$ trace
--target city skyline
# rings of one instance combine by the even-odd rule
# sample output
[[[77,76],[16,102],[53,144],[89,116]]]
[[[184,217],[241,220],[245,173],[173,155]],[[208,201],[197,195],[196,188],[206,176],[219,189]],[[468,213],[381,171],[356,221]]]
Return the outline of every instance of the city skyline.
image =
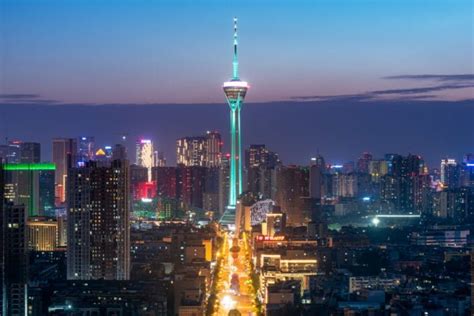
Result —
[[[275,316],[337,316],[474,315],[474,156],[472,119],[474,115],[474,2],[470,0],[233,0],[80,0],[0,0],[0,303],[0,315]]]
[[[376,157],[382,157],[385,153],[420,154],[431,167],[438,166],[441,159],[448,157],[460,160],[465,153],[472,152],[471,145],[474,133],[470,126],[470,119],[474,114],[474,109],[470,101],[456,102],[441,101],[426,103],[426,101],[404,101],[366,102],[333,100],[319,102],[319,106],[311,106],[312,102],[284,102],[271,104],[273,111],[267,111],[270,105],[247,103],[242,115],[243,147],[263,143],[278,153],[285,164],[309,164],[309,159],[320,152],[329,162],[338,163],[356,160],[362,152],[369,151]],[[49,107],[30,105],[0,107],[0,131],[1,143],[5,143],[5,135],[11,140],[36,141],[42,144],[42,160],[51,160],[52,138],[63,137],[77,138],[86,134],[95,136],[97,146],[113,145],[122,142],[122,136],[127,135],[126,147],[132,160],[136,141],[141,138],[152,139],[169,163],[175,164],[176,139],[188,136],[198,136],[208,131],[217,131],[223,136],[223,152],[229,152],[228,119],[228,106],[221,104],[220,106],[210,105],[182,105],[178,107],[166,105],[150,108],[146,106],[94,107],[72,106],[60,109],[55,106]],[[187,125],[177,124],[184,113],[193,118]],[[28,129],[23,129],[13,122],[31,120]],[[44,130],[43,122],[52,119],[54,123]],[[279,138],[272,137],[275,128],[279,130]],[[296,120],[296,125],[287,123]]]

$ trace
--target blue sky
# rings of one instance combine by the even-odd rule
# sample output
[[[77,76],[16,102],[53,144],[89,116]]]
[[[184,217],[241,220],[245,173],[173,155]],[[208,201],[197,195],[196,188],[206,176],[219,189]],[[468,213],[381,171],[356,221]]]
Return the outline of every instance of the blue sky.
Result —
[[[16,1],[1,0],[0,30],[0,94],[35,94],[37,100],[71,103],[211,103],[224,101],[220,85],[231,75],[232,16],[239,17],[241,76],[250,82],[252,88],[248,96],[249,101],[258,102],[290,99],[294,97],[351,95],[384,90],[439,86],[439,80],[405,77],[401,79],[382,79],[387,76],[431,74],[454,75],[474,73],[474,16],[473,1],[469,0],[376,0],[250,1],[166,1],[148,0],[122,1],[50,0]],[[438,90],[428,98],[456,100],[473,97],[472,79],[455,82],[465,86]]]

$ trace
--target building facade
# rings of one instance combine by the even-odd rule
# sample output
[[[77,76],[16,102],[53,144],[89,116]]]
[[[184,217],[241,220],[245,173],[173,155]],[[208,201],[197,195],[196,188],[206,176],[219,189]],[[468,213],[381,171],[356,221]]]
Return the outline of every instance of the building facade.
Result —
[[[68,279],[76,279],[85,280],[94,279],[117,280],[128,280],[130,273],[130,239],[129,216],[130,209],[129,194],[129,169],[127,161],[114,160],[108,165],[101,165],[96,162],[89,162],[83,167],[71,169],[71,175],[68,180],[68,222],[67,275]]]

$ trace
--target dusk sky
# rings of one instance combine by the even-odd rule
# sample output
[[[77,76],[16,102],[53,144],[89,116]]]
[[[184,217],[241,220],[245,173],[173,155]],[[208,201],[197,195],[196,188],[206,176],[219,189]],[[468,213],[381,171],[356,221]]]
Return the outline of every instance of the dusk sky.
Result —
[[[382,79],[388,76],[429,74],[473,74],[473,0],[400,0],[370,1],[366,0],[256,1],[203,1],[128,1],[48,0],[2,0],[0,25],[1,33],[1,88],[3,93],[38,94],[44,99],[70,103],[193,103],[223,102],[220,84],[231,75],[232,16],[239,16],[241,76],[250,82],[252,89],[247,102],[283,100],[296,96],[352,94],[378,90],[433,86],[440,85],[436,80]],[[458,87],[435,92],[436,96],[453,99],[472,97],[472,89]]]
[[[114,142],[111,136],[126,132],[133,137],[144,135],[155,139],[165,151],[169,160],[174,161],[174,142],[176,138],[217,128],[227,138],[227,110],[221,84],[231,76],[232,44],[232,16],[239,17],[240,76],[251,85],[242,114],[244,122],[244,145],[255,142],[267,143],[277,149],[288,162],[304,163],[318,149],[336,159],[355,159],[361,150],[371,150],[378,154],[388,151],[410,152],[419,151],[434,162],[445,155],[459,155],[472,150],[474,134],[469,126],[460,127],[457,120],[435,121],[429,120],[430,110],[436,109],[436,120],[443,120],[443,110],[472,118],[474,93],[474,5],[472,0],[395,0],[229,1],[146,1],[0,0],[0,117],[0,137],[17,137],[45,141],[47,153],[51,137],[93,134],[100,140]],[[373,119],[392,120],[387,109],[398,105],[415,113],[419,130],[394,132],[391,141],[371,139],[364,144],[365,127],[384,128]],[[126,121],[104,123],[105,112],[124,117],[136,107],[146,114],[145,104],[157,116],[141,121],[139,117]],[[354,112],[358,125],[338,124],[336,114],[342,110]],[[54,123],[43,129],[37,121],[45,107]],[[25,119],[36,130],[27,130],[12,121],[7,115]],[[449,145],[442,147],[440,139],[428,141],[437,127]],[[72,130],[66,121],[71,118],[71,112],[84,119]],[[89,116],[82,115],[79,105],[94,106],[102,115],[96,115],[88,109]],[[162,117],[175,122],[179,128],[165,129],[156,126],[171,124]],[[249,109],[255,103],[264,103],[265,111]],[[199,114],[201,107],[216,116],[209,117]],[[279,134],[288,136],[280,139],[268,129],[278,129]],[[327,117],[333,117],[335,123],[321,128],[321,123],[328,124]],[[249,117],[252,112],[260,114],[261,122]],[[301,131],[301,116],[309,126]],[[409,116],[402,112],[396,118],[402,120]],[[280,120],[278,116],[292,114],[287,120]],[[343,135],[359,138],[357,147],[351,138]],[[326,117],[318,117],[318,111],[325,111]],[[212,111],[212,106],[221,107],[217,112]],[[109,129],[100,134],[104,125]],[[335,103],[334,112],[328,106]],[[119,109],[113,104],[125,104]],[[400,128],[407,124],[400,120]],[[382,131],[374,129],[372,135]]]

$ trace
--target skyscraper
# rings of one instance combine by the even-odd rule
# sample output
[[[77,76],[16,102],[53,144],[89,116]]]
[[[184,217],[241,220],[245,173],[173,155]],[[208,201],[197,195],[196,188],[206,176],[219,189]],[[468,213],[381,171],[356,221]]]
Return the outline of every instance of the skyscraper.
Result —
[[[24,207],[9,203],[4,205],[4,215],[3,256],[3,261],[4,276],[2,290],[3,297],[2,302],[4,315],[27,315],[27,286],[28,256],[26,228],[26,213]]]
[[[42,217],[31,217],[27,222],[27,226],[28,246],[29,250],[36,251],[54,251],[58,246],[58,222],[54,218]]]
[[[94,279],[117,280],[128,280],[130,272],[130,239],[129,216],[129,169],[127,161],[115,160],[111,162],[87,162],[84,167],[71,168],[68,180],[68,191],[67,200],[68,208],[67,273],[68,279],[76,279],[85,280]]]
[[[238,65],[238,53],[237,18],[234,18],[233,56],[233,75],[230,81],[224,82],[223,87],[230,109],[230,128],[231,132],[230,139],[231,150],[230,155],[230,175],[229,196],[229,200],[227,208],[221,219],[221,223],[225,225],[235,225],[235,214],[237,199],[242,192],[242,168],[241,133],[240,112],[249,86],[247,82],[240,80]]]
[[[216,131],[207,131],[205,138],[206,138],[206,144],[205,159],[207,167],[219,167],[221,162],[222,156],[222,146],[223,144],[220,133]]]
[[[300,226],[305,224],[310,216],[309,211],[305,204],[309,195],[309,178],[310,173],[308,168],[292,165],[279,168],[277,175],[277,189],[275,201],[277,205],[281,207],[282,212],[286,214],[288,224],[292,226]]]
[[[177,164],[181,164],[187,167],[196,166],[205,166],[205,161],[206,137],[184,137],[177,140],[176,155],[177,153]]]
[[[363,152],[357,163],[357,172],[364,173],[368,173],[369,169],[369,165],[373,158],[372,154],[368,152]]]
[[[326,170],[325,160],[322,156],[318,155],[319,156],[311,158],[309,173],[309,189],[310,197],[316,199],[320,199],[323,195],[323,191],[324,174]]]
[[[20,145],[20,162],[23,163],[39,163],[41,160],[41,147],[40,143],[30,142],[22,142]]]
[[[55,181],[55,188],[56,204],[61,204],[65,202],[66,196],[66,181],[69,169],[74,166],[76,161],[77,155],[77,144],[76,139],[70,138],[57,138],[53,140],[53,162],[56,166]]]
[[[151,172],[154,165],[154,150],[152,141],[148,139],[141,139],[137,141],[136,146],[136,165],[144,167],[146,167],[148,171],[148,181],[151,181],[152,176]]]
[[[461,166],[457,163],[455,159],[445,158],[447,159],[442,159],[441,164],[440,172],[441,176],[441,182],[445,188],[453,189],[460,187],[461,183]]]
[[[90,136],[83,136],[79,138],[78,155],[78,161],[84,162],[95,159],[94,158],[95,150],[95,142],[94,137]]]
[[[41,160],[40,153],[41,155],[41,147],[40,143],[32,142],[23,142],[19,140],[12,140],[14,141],[9,141],[7,145],[0,145],[0,159],[4,159],[4,162],[11,163],[39,163]]]
[[[14,205],[24,205],[26,211],[28,216],[49,215],[54,208],[54,187],[55,165],[51,163],[20,163],[16,164],[4,164],[5,176],[6,200]]]
[[[208,131],[205,136],[184,137],[177,140],[176,154],[177,156],[177,164],[182,164],[188,167],[192,166],[211,167],[218,167],[221,161],[222,145],[221,135],[215,131],[212,132]]]
[[[4,145],[0,145],[0,159],[1,157],[4,162],[12,163],[16,163],[20,162],[20,147],[21,141],[17,140],[13,140],[8,142],[8,144]]]

